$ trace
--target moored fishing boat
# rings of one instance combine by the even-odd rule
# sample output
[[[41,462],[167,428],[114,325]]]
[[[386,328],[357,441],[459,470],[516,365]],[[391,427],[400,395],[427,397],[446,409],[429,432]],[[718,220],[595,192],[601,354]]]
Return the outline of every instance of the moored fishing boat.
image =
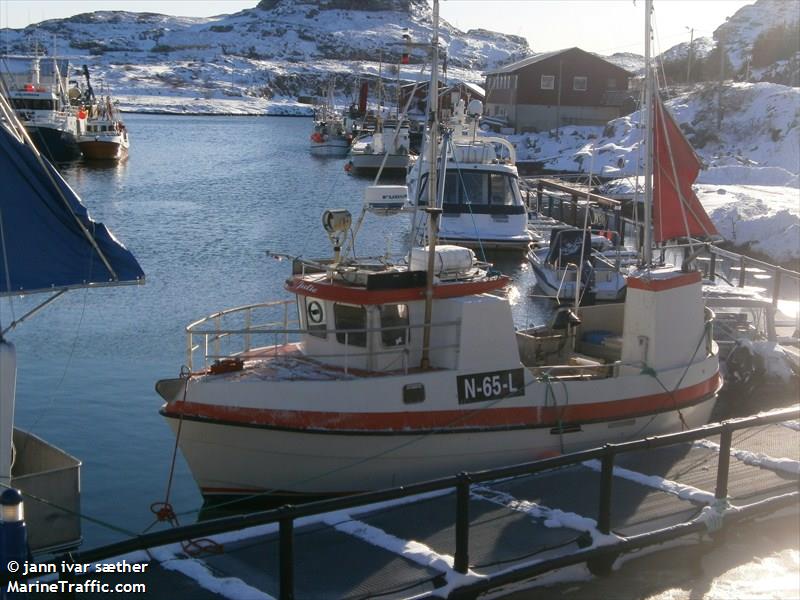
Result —
[[[91,108],[93,112],[87,116],[84,134],[79,137],[79,146],[84,158],[90,160],[123,160],[127,158],[130,144],[127,129],[118,112],[112,103],[111,98],[107,97]]]
[[[353,119],[336,111],[333,93],[334,87],[332,82],[329,87],[327,97],[323,103],[315,107],[314,114],[314,129],[310,137],[309,151],[315,156],[342,157],[347,156],[353,137],[355,123]]]
[[[501,293],[507,281],[465,248],[437,242],[441,195],[436,193],[437,172],[448,150],[446,135],[443,147],[428,146],[429,181],[425,209],[429,229],[427,246],[413,248],[403,257],[355,258],[354,239],[367,214],[403,211],[408,199],[403,187],[379,186],[368,188],[361,216],[355,228],[347,211],[326,211],[322,222],[333,244],[333,257],[325,260],[295,259],[285,286],[290,299],[220,311],[187,327],[188,372],[178,378],[160,380],[155,387],[165,401],[160,411],[173,430],[198,486],[206,497],[276,494],[331,495],[392,486],[454,473],[509,464],[609,442],[632,439],[698,425],[708,421],[720,384],[717,348],[711,338],[711,313],[702,306],[700,272],[652,266],[648,260],[629,277],[625,303],[560,310],[548,326],[515,330],[510,302]],[[439,140],[435,99],[431,104],[431,140]],[[438,63],[436,27],[431,52]],[[437,88],[435,65],[431,88]]]
[[[8,99],[38,150],[53,162],[66,162],[80,158],[78,140],[81,130],[79,119],[68,98],[67,79],[69,64],[67,60],[53,58],[45,61],[40,56],[28,57],[5,56],[2,67],[6,72],[8,87]]]

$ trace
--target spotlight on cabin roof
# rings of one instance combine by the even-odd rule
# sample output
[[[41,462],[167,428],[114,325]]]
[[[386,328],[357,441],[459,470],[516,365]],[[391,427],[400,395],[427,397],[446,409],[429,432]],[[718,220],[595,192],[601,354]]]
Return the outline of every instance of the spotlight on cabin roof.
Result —
[[[467,109],[467,115],[474,118],[482,116],[483,108],[483,104],[480,100],[476,99],[472,99],[469,103]]]
[[[328,234],[333,234],[347,231],[350,227],[352,220],[351,213],[345,209],[331,209],[324,212],[322,216],[322,220],[323,226]]]

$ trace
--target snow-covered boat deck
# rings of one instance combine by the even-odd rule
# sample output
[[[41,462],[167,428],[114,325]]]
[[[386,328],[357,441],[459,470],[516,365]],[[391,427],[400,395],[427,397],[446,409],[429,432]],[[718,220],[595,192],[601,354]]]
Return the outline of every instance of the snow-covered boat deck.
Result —
[[[177,599],[222,598],[365,598],[456,597],[491,578],[501,581],[510,571],[521,568],[546,570],[582,561],[581,554],[636,542],[640,548],[649,534],[691,527],[695,533],[711,532],[720,526],[731,526],[738,518],[773,515],[778,503],[797,511],[800,468],[800,415],[797,406],[782,411],[780,421],[732,431],[726,506],[718,503],[720,448],[726,441],[717,433],[675,445],[647,448],[652,442],[615,457],[612,476],[604,483],[602,459],[590,459],[533,474],[486,481],[477,473],[468,489],[468,540],[457,541],[457,489],[450,487],[411,496],[319,514],[311,508],[293,519],[293,529],[284,529],[283,551],[290,547],[291,563],[281,564],[282,535],[276,522],[213,535],[215,552],[191,556],[180,543],[129,554],[126,560],[150,563],[145,574],[114,579],[99,573],[88,576],[109,583],[147,583],[148,592]],[[458,544],[467,549],[468,571],[458,567]],[[608,518],[602,516],[603,488],[610,490]],[[294,588],[293,596],[281,589],[281,582]],[[91,550],[77,561],[93,559]],[[106,562],[118,562],[123,557],[115,556]],[[291,532],[291,543],[287,546],[286,532]],[[594,562],[594,572],[604,563]]]

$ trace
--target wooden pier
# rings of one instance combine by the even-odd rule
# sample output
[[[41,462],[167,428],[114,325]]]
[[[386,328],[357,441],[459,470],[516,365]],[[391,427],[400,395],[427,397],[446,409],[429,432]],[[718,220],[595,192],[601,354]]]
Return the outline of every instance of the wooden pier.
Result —
[[[149,564],[145,574],[95,574],[68,579],[76,584],[92,579],[111,584],[145,583],[151,596],[193,600],[205,598],[357,599],[376,598],[470,598],[503,585],[529,579],[564,566],[585,563],[594,574],[608,573],[617,558],[627,552],[692,534],[713,535],[744,519],[771,514],[782,508],[796,512],[800,506],[800,410],[797,406],[684,432],[620,444],[486,472],[473,473],[400,488],[198,523],[179,529],[153,533],[132,540],[55,559],[86,563],[130,561]],[[215,541],[212,551],[195,555],[183,541],[210,536]],[[92,598],[100,594],[80,592],[73,597]]]

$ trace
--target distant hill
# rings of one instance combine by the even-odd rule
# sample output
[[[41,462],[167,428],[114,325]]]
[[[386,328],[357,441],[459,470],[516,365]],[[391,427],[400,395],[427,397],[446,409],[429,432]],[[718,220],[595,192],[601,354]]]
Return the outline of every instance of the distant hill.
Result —
[[[800,3],[796,0],[758,0],[753,4],[741,8],[713,32],[713,39],[701,38],[694,40],[693,51],[692,82],[718,80],[724,63],[724,78],[741,81],[781,83],[785,85],[800,86]],[[661,55],[665,65],[665,71],[673,82],[686,82],[689,43],[682,43],[668,50]],[[724,61],[719,53],[724,52]]]
[[[12,54],[31,53],[37,46],[40,51],[73,57],[73,63],[88,62],[95,77],[104,79],[117,94],[189,95],[204,98],[227,98],[246,97],[269,98],[320,94],[332,75],[336,75],[339,94],[353,93],[358,76],[376,76],[381,65],[384,77],[394,80],[404,48],[402,33],[407,29],[413,42],[422,43],[430,40],[432,15],[427,0],[262,0],[254,8],[209,18],[173,17],[159,14],[106,11],[79,14],[69,18],[50,20],[18,30],[2,30]],[[444,22],[440,30],[440,40],[447,53],[448,77],[482,83],[482,71],[531,53],[525,38],[480,29],[463,32]],[[412,50],[409,63],[398,72],[403,79],[415,80],[426,55],[423,49]]]

